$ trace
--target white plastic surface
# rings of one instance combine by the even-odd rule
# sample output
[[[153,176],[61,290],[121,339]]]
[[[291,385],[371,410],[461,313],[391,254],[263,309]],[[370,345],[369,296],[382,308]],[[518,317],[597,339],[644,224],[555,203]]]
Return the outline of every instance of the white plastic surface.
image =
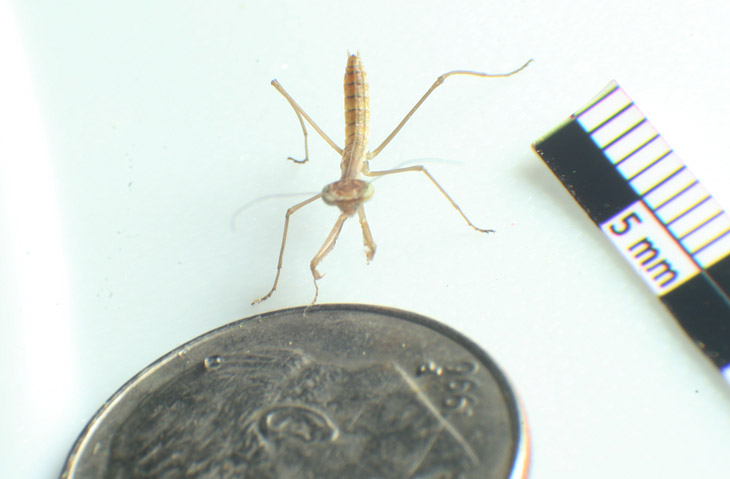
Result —
[[[340,145],[343,137],[342,84],[347,50],[359,50],[370,79],[373,147],[384,138],[439,74],[456,69],[507,72],[532,57],[536,61],[520,74],[506,79],[448,78],[372,166],[376,169],[423,161],[475,223],[498,230],[487,237],[470,230],[426,179],[414,173],[379,179],[366,210],[378,248],[373,264],[366,266],[357,221],[348,222],[332,255],[321,265],[320,301],[373,303],[408,309],[442,321],[474,339],[500,363],[520,392],[532,428],[532,478],[723,477],[730,469],[730,388],[529,147],[615,78],[720,203],[730,208],[726,120],[730,116],[728,2],[584,1],[345,2],[161,1],[96,2],[75,0],[59,3],[0,0],[0,292],[0,388],[0,478],[55,478],[78,434],[103,402],[140,369],[181,343],[227,322],[261,312],[306,303],[314,295],[308,264],[333,224],[337,211],[317,202],[294,215],[279,289],[270,300],[254,308],[248,303],[271,287],[286,208],[306,196],[257,201],[232,220],[237,209],[266,195],[315,192],[338,176],[338,157],[312,132],[309,165],[292,165],[285,157],[302,155],[301,132],[289,105],[268,83],[275,77]]]

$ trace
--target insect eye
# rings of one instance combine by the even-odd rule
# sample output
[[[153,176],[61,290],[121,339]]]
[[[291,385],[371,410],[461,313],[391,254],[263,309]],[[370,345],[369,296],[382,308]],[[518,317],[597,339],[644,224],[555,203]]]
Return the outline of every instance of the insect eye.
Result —
[[[339,199],[337,194],[333,192],[332,184],[327,184],[322,190],[322,198],[325,203],[329,205],[335,205]]]
[[[373,195],[374,191],[374,189],[371,183],[367,182],[365,185],[364,190],[362,194],[362,200],[365,201],[369,200]]]

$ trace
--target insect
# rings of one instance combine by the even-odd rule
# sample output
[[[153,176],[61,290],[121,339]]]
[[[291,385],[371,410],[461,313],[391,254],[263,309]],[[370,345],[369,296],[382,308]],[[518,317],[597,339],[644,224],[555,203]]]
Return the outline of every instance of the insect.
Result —
[[[463,70],[451,71],[440,76],[378,147],[368,152],[369,122],[369,89],[365,72],[359,54],[349,55],[344,80],[345,108],[345,147],[341,148],[323,132],[320,128],[286,91],[276,79],[271,84],[282,94],[294,110],[303,131],[305,155],[303,160],[287,158],[297,163],[305,163],[309,160],[307,132],[305,121],[341,156],[341,179],[325,186],[322,192],[289,208],[286,213],[283,233],[276,274],[272,288],[266,295],[254,300],[251,304],[257,304],[271,297],[277,287],[281,271],[290,218],[299,209],[321,198],[326,204],[337,206],[340,210],[339,216],[323,244],[310,263],[315,289],[315,295],[312,303],[316,302],[319,290],[316,282],[324,276],[316,269],[320,263],[333,248],[345,221],[357,213],[362,231],[367,263],[373,259],[376,248],[362,205],[373,196],[372,184],[360,178],[361,174],[370,178],[406,172],[421,172],[433,183],[467,223],[471,227],[478,232],[489,233],[494,230],[478,228],[471,222],[456,203],[427,170],[421,165],[378,171],[370,171],[369,162],[381,153],[433,91],[452,75],[469,75],[481,77],[508,77],[524,69],[532,60],[528,61],[516,70],[507,73],[491,74]]]

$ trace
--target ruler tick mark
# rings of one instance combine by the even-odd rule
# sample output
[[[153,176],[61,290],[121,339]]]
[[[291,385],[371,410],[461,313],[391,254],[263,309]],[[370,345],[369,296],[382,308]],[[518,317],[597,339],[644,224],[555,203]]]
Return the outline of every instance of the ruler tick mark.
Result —
[[[659,138],[658,133],[640,145],[635,149],[630,152],[618,161],[615,165],[620,166],[624,162],[630,158],[650,144],[655,140]]]

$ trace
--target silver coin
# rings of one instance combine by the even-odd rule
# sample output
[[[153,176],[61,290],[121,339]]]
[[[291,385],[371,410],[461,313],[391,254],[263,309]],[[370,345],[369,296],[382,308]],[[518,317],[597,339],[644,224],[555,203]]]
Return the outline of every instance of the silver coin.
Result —
[[[428,318],[404,311],[364,305],[319,305],[271,312],[234,322],[198,337],[154,362],[115,393],[90,421],[72,449],[61,477],[102,479],[243,478],[269,479],[382,478],[518,478],[526,473],[528,452],[525,423],[514,393],[496,364],[475,344],[454,331]]]

